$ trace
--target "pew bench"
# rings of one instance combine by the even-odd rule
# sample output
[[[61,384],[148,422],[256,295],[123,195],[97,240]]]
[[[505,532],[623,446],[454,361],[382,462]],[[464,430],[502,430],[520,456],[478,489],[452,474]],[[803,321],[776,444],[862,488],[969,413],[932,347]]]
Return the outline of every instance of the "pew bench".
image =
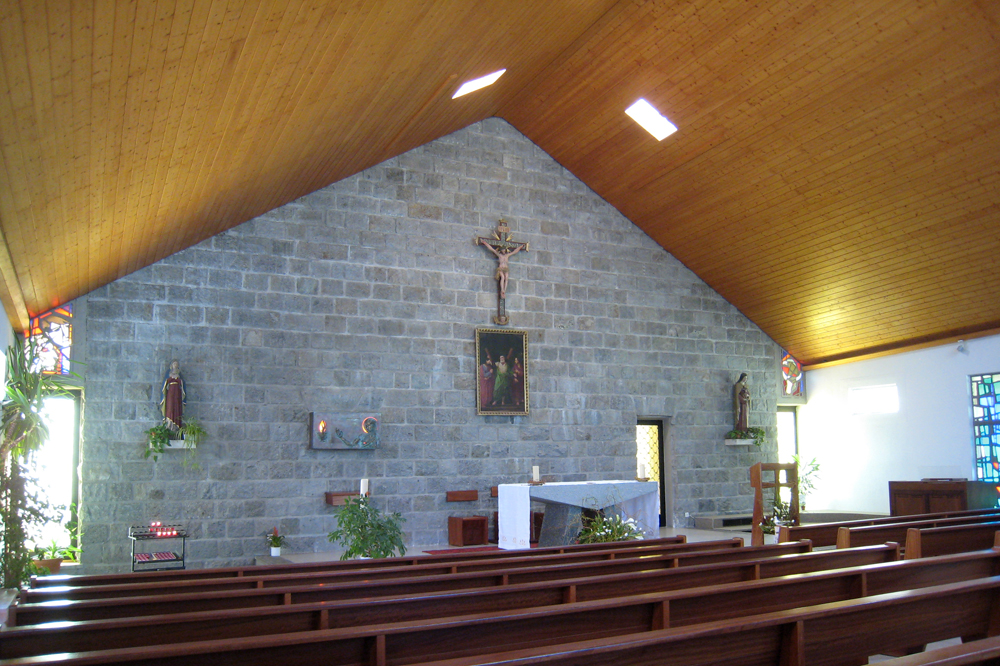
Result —
[[[30,583],[31,587],[112,585],[136,582],[146,583],[219,578],[232,578],[289,573],[302,573],[310,571],[369,569],[389,567],[512,557],[537,556],[578,552],[639,549],[686,543],[686,535],[677,535],[634,542],[617,542],[597,544],[576,544],[520,550],[503,550],[414,555],[380,559],[277,564],[239,567],[133,572],[110,574],[32,576]]]
[[[1000,522],[917,529],[912,528],[907,531],[905,554],[905,559],[918,559],[924,557],[934,557],[962,552],[1000,547]]]
[[[1000,563],[1000,552],[991,551],[915,561],[886,563],[719,584],[661,590],[654,589],[672,582],[669,575],[686,571],[673,569],[656,579],[648,575],[639,585],[602,586],[603,597],[585,589],[591,582],[585,579],[514,585],[500,588],[378,599],[356,599],[299,606],[171,615],[9,629],[0,644],[0,659],[53,653],[91,651],[110,645],[121,648],[177,642],[178,635],[192,641],[297,632],[374,624],[387,617],[398,622],[482,613],[624,597],[639,601],[653,599],[660,607],[656,628],[687,625],[931,585],[992,576]],[[642,594],[632,594],[633,589],[645,589]]]
[[[432,664],[439,666],[537,663],[574,665],[710,664],[731,662],[737,654],[739,663],[795,666],[858,663],[868,656],[959,636],[978,638],[1000,633],[994,610],[1000,600],[1000,576],[948,584],[697,624],[687,627],[661,629],[670,611],[656,595],[426,620],[284,634],[38,656],[0,661],[0,666],[80,665],[211,666],[226,664],[281,666],[330,666]]]
[[[494,571],[521,566],[544,566],[657,556],[667,554],[742,549],[743,539],[737,538],[705,542],[664,543],[652,546],[538,555],[524,554],[520,557],[478,558],[445,562],[435,561],[413,565],[383,566],[372,570],[352,568],[347,570],[335,569],[297,573],[280,573],[234,578],[183,580],[173,581],[168,585],[158,582],[133,582],[121,585],[103,585],[29,588],[21,591],[19,599],[20,604],[30,604],[59,599],[76,600],[198,592],[210,593],[227,590],[240,590],[318,584],[332,584],[354,580],[384,580],[475,571]]]
[[[843,548],[870,545],[891,541],[905,543],[907,531],[912,528],[920,529],[953,525],[960,525],[994,523],[1000,520],[1000,516],[981,516],[948,518],[925,521],[914,521],[881,525],[865,526],[849,528],[841,527],[838,531],[837,548]]]
[[[957,645],[947,646],[924,652],[881,662],[887,666],[969,666],[981,664],[996,666],[1000,661],[1000,635],[968,642]]]
[[[59,600],[22,604],[19,600],[9,608],[8,625],[15,626],[60,621],[79,621],[248,607],[287,605],[331,600],[357,594],[364,587],[365,596],[376,596],[496,586],[580,576],[591,576],[609,573],[630,573],[716,563],[779,558],[785,554],[811,552],[809,541],[788,544],[734,549],[684,552],[640,558],[627,558],[536,567],[528,567],[395,579],[357,578],[337,584],[324,583],[240,590],[226,590],[209,593],[171,593],[148,596],[117,597],[77,600]]]
[[[876,525],[897,524],[907,522],[914,522],[957,517],[968,517],[988,515],[1000,516],[1000,508],[991,508],[962,511],[956,511],[904,516],[890,516],[886,517],[822,523],[795,525],[779,525],[778,541],[782,542],[808,539],[812,541],[815,548],[835,546],[837,542],[838,531],[840,527],[858,527]]]

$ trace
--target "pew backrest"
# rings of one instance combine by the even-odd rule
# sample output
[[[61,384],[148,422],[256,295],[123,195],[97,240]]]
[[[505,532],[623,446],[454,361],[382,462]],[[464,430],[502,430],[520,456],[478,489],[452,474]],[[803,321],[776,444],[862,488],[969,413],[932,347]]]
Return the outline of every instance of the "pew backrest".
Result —
[[[290,606],[167,615],[8,629],[0,642],[0,659],[53,653],[90,651],[109,646],[134,647],[178,642],[178,636],[190,641],[298,632],[374,624],[387,616],[398,622],[563,604],[621,597],[655,600],[664,609],[658,628],[686,625],[905,589],[992,576],[1000,566],[1000,552],[989,550],[947,557],[815,571],[793,576],[748,579],[697,587],[671,587],[687,570],[678,569],[644,575],[642,581],[629,580],[629,575],[607,576],[600,587],[606,593],[599,597],[591,580],[575,579],[428,595],[412,595],[378,600],[359,599]],[[615,578],[621,585],[609,586]]]
[[[910,528],[907,532],[904,554],[905,559],[918,559],[924,557],[932,557],[993,547],[997,540],[1000,521],[987,523],[926,528]]]
[[[992,617],[1000,595],[1000,576],[980,579],[723,620],[704,622],[688,627],[661,629],[671,610],[657,595],[453,617],[287,634],[104,650],[77,654],[58,654],[7,660],[3,666],[57,664],[62,666],[155,663],[161,666],[212,664],[327,666],[367,663],[375,665],[428,663],[435,658],[437,666],[534,663],[586,665],[727,663],[737,654],[741,664],[786,664],[790,666],[860,663],[861,657],[957,636],[991,635],[1000,631]],[[525,648],[513,653],[502,653],[513,646]]]
[[[978,515],[946,518],[929,520],[856,527],[842,527],[838,530],[837,547],[844,548],[869,545],[891,541],[905,543],[907,530],[911,528],[925,528],[995,522],[1000,520],[1000,516],[990,515]]]
[[[670,544],[683,544],[687,542],[685,534],[640,541],[619,542],[592,544],[571,544],[562,546],[540,547],[523,550],[456,551],[436,554],[412,555],[394,558],[363,560],[333,560],[320,562],[253,565],[238,567],[132,572],[109,574],[32,576],[30,587],[63,586],[80,586],[126,584],[130,582],[146,582],[173,581],[215,578],[232,578],[289,573],[302,573],[313,571],[368,569],[392,566],[415,565],[513,557],[538,556],[564,553],[653,548]]]
[[[865,519],[796,525],[785,525],[779,526],[779,542],[793,541],[803,539],[810,539],[816,547],[836,546],[839,527],[856,527],[926,521],[940,519],[995,515],[1000,516],[1000,508],[990,508],[961,511],[942,512],[926,514],[918,514],[906,516],[890,516]]]

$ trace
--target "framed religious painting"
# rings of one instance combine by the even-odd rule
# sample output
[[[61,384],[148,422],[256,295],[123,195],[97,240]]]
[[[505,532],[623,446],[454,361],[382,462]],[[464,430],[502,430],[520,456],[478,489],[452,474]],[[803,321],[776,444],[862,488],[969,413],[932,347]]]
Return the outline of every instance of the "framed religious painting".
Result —
[[[476,383],[477,415],[507,415],[520,416],[527,415],[529,410],[527,339],[527,332],[492,328],[476,329],[477,379]]]

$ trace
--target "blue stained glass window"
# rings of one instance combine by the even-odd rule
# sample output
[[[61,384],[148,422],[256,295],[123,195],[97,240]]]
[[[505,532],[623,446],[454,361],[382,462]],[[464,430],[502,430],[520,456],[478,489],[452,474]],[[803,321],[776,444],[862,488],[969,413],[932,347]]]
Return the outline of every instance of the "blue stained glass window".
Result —
[[[1000,408],[997,404],[997,393],[1000,382],[1000,372],[970,376],[971,388],[974,444],[976,455],[976,473],[979,480],[997,483],[1000,493]]]

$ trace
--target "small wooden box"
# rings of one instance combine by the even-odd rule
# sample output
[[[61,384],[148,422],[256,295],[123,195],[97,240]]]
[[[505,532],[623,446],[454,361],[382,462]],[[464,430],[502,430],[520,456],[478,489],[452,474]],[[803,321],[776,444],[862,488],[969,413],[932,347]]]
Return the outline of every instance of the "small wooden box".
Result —
[[[449,544],[453,546],[483,545],[488,543],[488,518],[483,516],[459,517],[453,516],[448,519]]]
[[[446,494],[446,501],[451,502],[476,501],[478,500],[478,490],[466,490],[462,491],[448,491]]]

